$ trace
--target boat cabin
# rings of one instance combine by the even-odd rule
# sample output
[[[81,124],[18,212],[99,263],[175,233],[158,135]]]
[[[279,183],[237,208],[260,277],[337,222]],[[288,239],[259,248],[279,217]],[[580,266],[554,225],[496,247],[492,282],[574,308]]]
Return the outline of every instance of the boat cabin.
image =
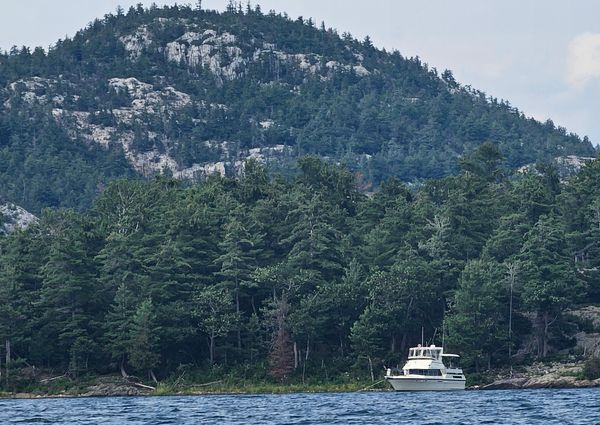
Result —
[[[442,347],[436,347],[435,345],[425,346],[418,345],[409,349],[408,360],[403,369],[404,375],[439,376],[445,373],[454,373],[458,370],[453,364],[452,360],[456,360],[459,356],[455,354],[445,354]],[[448,361],[448,367],[444,364],[443,360]]]

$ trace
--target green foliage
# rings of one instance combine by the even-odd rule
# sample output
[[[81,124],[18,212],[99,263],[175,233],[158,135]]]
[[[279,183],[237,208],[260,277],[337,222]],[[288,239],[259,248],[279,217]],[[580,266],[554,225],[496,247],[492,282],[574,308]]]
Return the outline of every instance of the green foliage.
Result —
[[[554,182],[551,171],[545,176],[520,175],[510,179],[500,173],[468,171],[410,189],[391,179],[369,198],[357,191],[346,170],[311,157],[302,162],[297,178],[269,177],[262,165],[252,163],[238,179],[215,177],[187,186],[169,178],[109,183],[90,211],[46,210],[37,224],[0,238],[0,350],[11,347],[9,367],[25,363],[68,371],[70,375],[135,370],[163,378],[178,372],[184,364],[207,380],[235,373],[262,381],[314,382],[331,379],[353,368],[365,375],[367,366],[394,365],[402,362],[408,347],[420,342],[422,328],[428,343],[445,343],[462,354],[470,371],[516,362],[515,353],[529,349],[528,355],[544,358],[572,343],[571,329],[561,313],[583,301],[600,302],[595,264],[600,262],[594,239],[597,235],[597,185],[585,186],[600,179],[600,168],[592,163],[568,183]],[[576,199],[587,200],[582,209]],[[531,348],[531,331],[537,343]]]
[[[129,332],[132,326],[133,310],[133,295],[128,290],[125,283],[123,281],[117,290],[112,304],[104,322],[106,339],[104,343],[113,358],[120,359],[123,365],[127,352],[129,337]]]
[[[133,316],[132,321],[127,349],[129,361],[134,368],[138,370],[151,370],[157,366],[160,360],[160,356],[158,352],[158,339],[156,333],[157,329],[156,318],[153,305],[151,299],[145,299],[136,310]]]
[[[509,104],[457,83],[449,70],[439,74],[418,59],[377,50],[368,37],[361,41],[300,19],[248,7],[245,12],[232,6],[222,13],[184,6],[138,7],[105,16],[48,50],[21,48],[0,54],[0,197],[42,215],[39,223],[0,239],[0,354],[7,362],[1,385],[8,390],[16,381],[9,372],[25,364],[64,370],[72,376],[130,369],[166,377],[188,364],[204,377],[221,377],[234,373],[261,381],[320,382],[367,361],[375,365],[399,363],[421,335],[438,344],[444,327],[450,348],[460,350],[470,370],[507,364],[533,331],[537,345],[528,355],[543,358],[571,342],[562,312],[582,301],[600,302],[600,161],[592,162],[565,184],[549,161],[557,155],[595,155],[592,143],[553,125],[529,119]],[[235,36],[235,46],[215,47],[225,67],[238,47],[246,59],[233,79],[205,67],[168,60],[164,47],[186,34],[210,30]],[[246,160],[237,178],[214,176],[185,184],[166,177],[141,179],[154,173],[148,169],[134,171],[129,159],[145,153],[168,154],[182,167],[225,161],[227,174],[258,147],[265,162]],[[134,90],[116,88],[108,82],[115,77],[133,77],[154,90],[143,98],[165,97],[165,103],[142,108]],[[121,41],[143,30],[151,42],[133,54]],[[540,162],[535,171],[508,178],[510,168]],[[588,361],[589,376],[598,376],[596,360]],[[191,102],[180,106],[175,90]],[[93,143],[102,135],[107,147]],[[207,40],[190,40],[187,47]]]
[[[590,357],[585,363],[582,372],[584,379],[591,380],[600,379],[600,358],[594,357]]]
[[[140,155],[152,152],[170,155],[181,167],[225,161],[229,170],[237,161],[250,157],[249,149],[264,148],[263,153],[271,169],[291,174],[299,167],[308,186],[317,174],[328,175],[318,183],[331,189],[326,196],[341,196],[343,209],[351,207],[355,194],[350,192],[353,172],[360,176],[363,189],[374,188],[392,176],[409,182],[455,174],[461,167],[484,179],[499,179],[504,170],[562,155],[595,155],[593,144],[549,122],[543,123],[528,118],[510,104],[458,83],[448,70],[439,73],[420,60],[376,49],[368,37],[361,41],[301,18],[293,20],[286,15],[233,8],[223,13],[185,5],[161,7],[133,7],[126,13],[107,14],[65,40],[58,40],[47,53],[42,49],[16,48],[0,54],[0,104],[5,105],[0,121],[0,195],[37,214],[45,207],[89,208],[98,193],[113,179],[153,175],[152,160],[140,167]],[[110,84],[112,78],[134,78],[153,91],[150,95]],[[201,45],[210,47],[210,67],[187,60],[186,52]],[[334,171],[308,157],[295,167],[295,159],[308,154],[349,165],[351,169]],[[255,174],[255,180],[242,190],[246,199],[263,197],[262,177]],[[181,41],[182,60],[169,60],[167,44]],[[207,38],[211,31],[236,41],[222,43]],[[190,103],[180,104],[175,90],[189,96]],[[131,165],[131,157],[136,157],[137,173]],[[469,155],[479,145],[483,149]]]
[[[234,311],[234,307],[229,294],[225,288],[209,287],[202,289],[195,295],[193,316],[197,321],[199,329],[208,336],[209,342],[209,360],[212,365],[215,360],[215,343],[216,338],[225,336],[235,328],[238,317]]]
[[[481,364],[499,363],[502,359],[493,357],[503,355],[506,347],[508,321],[507,313],[508,299],[508,286],[503,275],[503,268],[498,262],[483,259],[469,261],[462,272],[449,315],[446,321],[449,335],[448,343],[463,352],[467,365],[474,366],[478,370]]]

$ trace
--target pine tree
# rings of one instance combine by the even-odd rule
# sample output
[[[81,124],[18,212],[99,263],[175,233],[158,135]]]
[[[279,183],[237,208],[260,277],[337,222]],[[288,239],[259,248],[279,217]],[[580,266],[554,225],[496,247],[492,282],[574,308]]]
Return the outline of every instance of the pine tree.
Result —
[[[31,352],[33,327],[36,313],[35,305],[38,298],[38,289],[40,285],[39,267],[43,257],[44,247],[36,237],[34,231],[30,230],[26,233],[16,233],[6,237],[0,237],[0,300],[0,352],[4,349],[3,355],[5,368],[5,383],[10,384],[10,371],[13,360],[19,357],[36,356],[37,353]],[[2,369],[0,365],[0,377],[2,374]]]
[[[141,303],[136,310],[132,320],[127,349],[128,358],[130,363],[135,369],[148,371],[149,376],[156,382],[157,380],[154,374],[153,370],[160,362],[159,345],[159,341],[156,334],[157,330],[156,318],[152,301],[148,298]]]
[[[471,260],[466,265],[460,277],[459,284],[452,301],[450,311],[445,321],[449,335],[447,343],[461,352],[466,361],[478,371],[484,363],[489,368],[505,357],[504,352],[506,345],[501,342],[507,339],[508,307],[508,292],[503,284],[503,269],[499,263],[491,260]]]
[[[343,270],[343,253],[342,234],[338,227],[344,224],[344,215],[340,209],[330,209],[324,200],[317,194],[304,201],[300,199],[295,209],[290,212],[289,217],[294,220],[294,225],[288,237],[284,239],[281,243],[291,246],[287,260],[289,266],[297,270],[304,270],[313,274],[315,285],[340,277]]]
[[[126,368],[128,347],[130,339],[130,330],[132,329],[133,317],[135,310],[134,306],[136,304],[134,296],[127,288],[126,283],[122,282],[117,289],[114,299],[109,311],[106,316],[103,325],[104,331],[105,345],[108,349],[113,359],[118,360],[120,370],[123,376],[127,376]]]
[[[40,329],[37,337],[44,341],[48,349],[57,353],[76,353],[76,357],[86,356],[79,348],[73,351],[73,347],[79,339],[78,347],[84,347],[82,339],[90,340],[91,321],[97,313],[94,273],[95,265],[90,255],[85,225],[81,217],[69,211],[44,217],[47,229],[52,235],[47,259],[42,268],[43,283],[40,292],[40,302],[43,307],[43,313],[40,319]],[[73,358],[62,357],[62,360],[73,365],[77,363]]]
[[[222,255],[216,259],[216,263],[220,264],[220,270],[217,274],[221,277],[221,286],[233,292],[236,306],[236,313],[241,320],[240,299],[244,291],[255,285],[251,278],[251,274],[256,268],[258,264],[258,257],[261,251],[260,247],[262,236],[256,233],[252,234],[240,220],[238,216],[245,216],[242,209],[233,213],[225,225],[223,241],[219,245]],[[238,349],[241,349],[241,328],[237,329],[237,341]]]
[[[523,276],[522,296],[525,305],[535,311],[537,315],[534,325],[536,330],[538,342],[537,355],[545,358],[549,351],[550,327],[559,319],[564,308],[581,298],[586,288],[576,272],[571,257],[567,251],[567,245],[563,225],[555,215],[542,216],[539,220],[526,235],[519,257],[522,264]]]

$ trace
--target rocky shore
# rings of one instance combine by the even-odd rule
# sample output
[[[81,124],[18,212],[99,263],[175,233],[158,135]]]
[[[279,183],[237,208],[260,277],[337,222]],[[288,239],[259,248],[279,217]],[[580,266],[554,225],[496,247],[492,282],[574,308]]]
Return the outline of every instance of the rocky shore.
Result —
[[[33,392],[0,393],[0,398],[18,398],[22,399],[39,398],[55,398],[78,397],[95,397],[118,396],[135,396],[150,395],[154,392],[153,388],[148,386],[127,380],[118,376],[104,376],[98,378],[92,383],[86,386],[76,385],[73,381],[73,388],[59,391],[50,388],[46,388],[43,384]]]
[[[132,383],[123,380],[122,382],[100,382],[87,388],[85,392],[79,394],[79,396],[90,397],[119,396],[138,396],[151,394],[153,390],[146,388],[139,387]]]
[[[496,377],[492,383],[480,386],[473,387],[473,389],[480,389],[484,390],[497,389],[527,389],[550,388],[581,388],[600,387],[600,379],[592,380],[579,379],[583,365],[582,363],[556,363],[548,364],[536,363],[521,371],[512,373],[512,377],[505,374],[501,374]]]
[[[250,387],[244,386],[237,388],[219,386],[220,380],[212,383],[176,388],[162,386],[158,389],[114,375],[98,377],[86,385],[74,383],[71,389],[59,391],[54,391],[41,385],[35,392],[27,393],[0,393],[0,398],[36,398],[59,397],[96,397],[166,395],[175,394],[197,395],[212,393],[244,393],[289,392],[355,391],[359,388],[319,387],[312,388],[293,386],[283,388],[278,386],[260,387],[262,386]],[[484,385],[469,386],[469,390],[560,388],[581,388],[600,387],[600,379],[592,380],[581,379],[583,363],[579,362],[570,363],[535,363],[522,369],[514,370],[511,377],[508,371],[502,371],[492,377],[492,382]],[[386,391],[392,388],[380,387],[375,391]],[[214,389],[206,386],[210,384],[217,384]]]

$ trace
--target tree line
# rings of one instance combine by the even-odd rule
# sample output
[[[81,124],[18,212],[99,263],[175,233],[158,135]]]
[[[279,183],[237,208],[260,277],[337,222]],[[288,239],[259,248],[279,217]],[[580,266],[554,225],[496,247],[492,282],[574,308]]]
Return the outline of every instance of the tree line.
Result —
[[[553,165],[539,165],[534,172],[509,176],[500,167],[502,156],[496,145],[487,143],[461,160],[461,174],[410,187],[389,178],[376,192],[366,195],[357,189],[355,174],[311,156],[299,159],[297,176],[289,178],[269,174],[257,161],[247,161],[239,178],[213,176],[193,186],[162,176],[149,181],[117,180],[106,186],[89,211],[44,210],[37,224],[0,238],[0,330],[2,369],[6,376],[15,368],[31,366],[63,370],[74,376],[90,373],[139,373],[159,380],[186,366],[209,373],[219,370],[262,379],[325,379],[354,369],[401,363],[408,347],[421,341],[422,328],[428,342],[440,344],[443,338],[448,349],[461,353],[468,371],[503,365],[527,356],[542,358],[556,350],[572,347],[567,309],[582,303],[599,302],[600,162],[590,162],[571,180],[561,182]]]

